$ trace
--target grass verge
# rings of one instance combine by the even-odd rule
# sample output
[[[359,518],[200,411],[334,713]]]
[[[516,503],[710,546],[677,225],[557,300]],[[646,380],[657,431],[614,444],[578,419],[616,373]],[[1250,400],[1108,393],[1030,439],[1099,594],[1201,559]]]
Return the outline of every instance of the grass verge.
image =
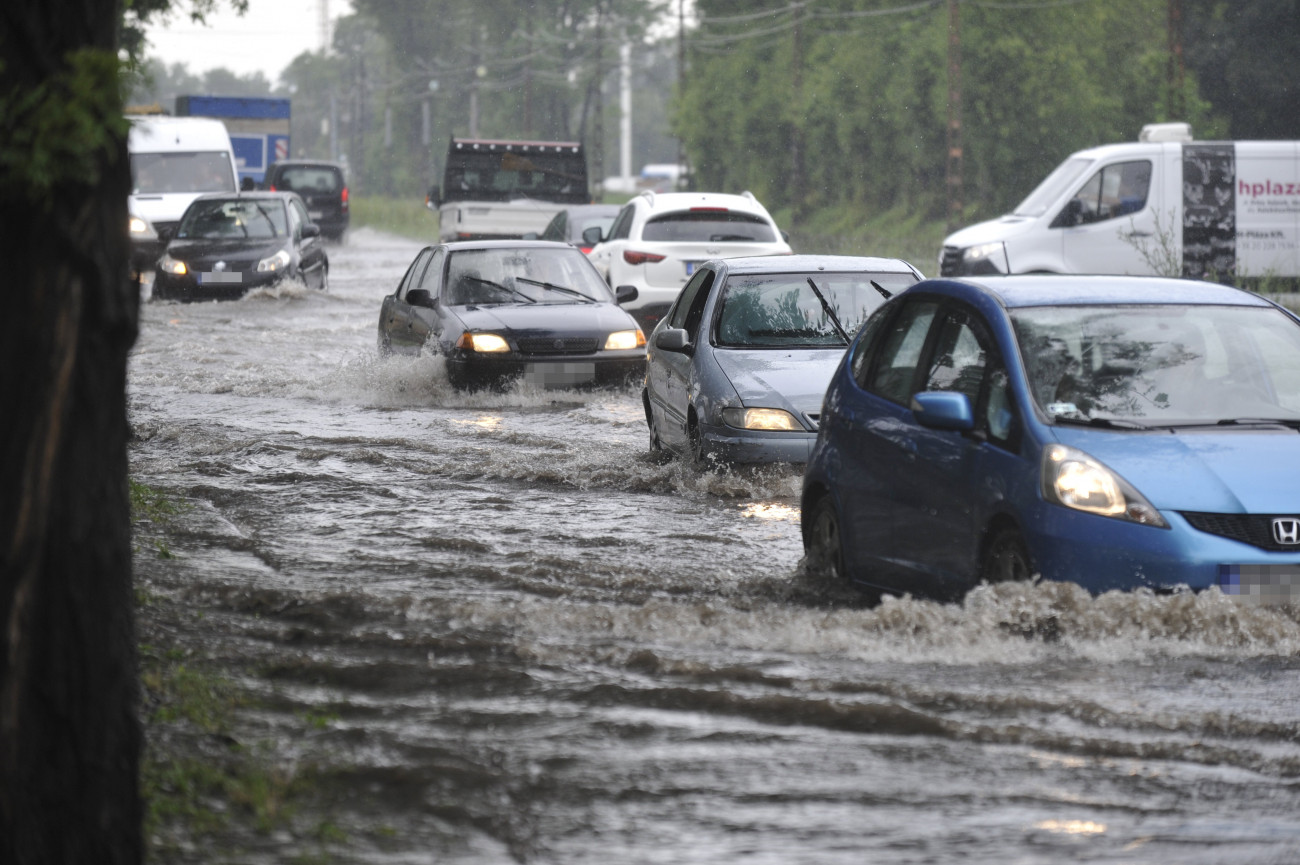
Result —
[[[356,196],[350,200],[350,223],[352,227],[368,227],[405,237],[430,243],[437,242],[439,221],[436,212],[431,212],[425,207],[422,199],[373,196]]]

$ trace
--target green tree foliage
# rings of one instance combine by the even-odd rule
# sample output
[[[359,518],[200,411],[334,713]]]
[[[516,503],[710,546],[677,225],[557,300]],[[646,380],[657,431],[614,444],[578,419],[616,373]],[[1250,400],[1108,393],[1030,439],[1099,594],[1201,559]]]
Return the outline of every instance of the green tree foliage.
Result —
[[[788,5],[765,0],[697,0],[698,27],[689,40],[689,69],[674,128],[685,141],[700,187],[754,191],[771,206],[801,211],[849,205],[871,215],[900,206],[941,217],[946,202],[949,19],[946,3],[901,4],[893,0],[831,0]],[[1184,98],[1189,116],[1174,118],[1167,115],[1167,0],[1084,0],[1075,3],[966,1],[960,4],[960,69],[964,188],[968,219],[1003,212],[1018,201],[1069,152],[1102,143],[1135,139],[1143,124],[1168,119],[1190,120],[1200,136],[1223,131],[1195,90],[1196,75],[1187,75]]]

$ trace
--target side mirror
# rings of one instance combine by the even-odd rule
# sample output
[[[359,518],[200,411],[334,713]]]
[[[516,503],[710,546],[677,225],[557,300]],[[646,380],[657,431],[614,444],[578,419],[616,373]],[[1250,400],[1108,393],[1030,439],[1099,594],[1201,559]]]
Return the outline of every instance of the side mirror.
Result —
[[[160,242],[164,243],[164,244],[170,241],[174,235],[175,230],[172,226],[165,228],[158,228],[156,233]]]
[[[1076,226],[1082,222],[1083,212],[1082,201],[1077,198],[1072,198],[1065,206],[1051,224],[1052,228]]]
[[[630,285],[620,285],[615,290],[615,294],[616,302],[620,305],[628,303],[637,299],[639,295],[638,289],[634,286]]]
[[[436,300],[429,290],[422,288],[409,290],[406,296],[406,302],[411,306],[433,309],[437,305]]]
[[[244,176],[240,182],[240,191],[252,191],[256,189],[256,183],[251,176]]]
[[[691,354],[691,344],[686,330],[678,328],[668,328],[655,335],[655,346],[663,351]]]
[[[428,188],[426,196],[426,207],[430,209],[437,209],[441,203],[440,187],[437,185],[433,185]]]
[[[585,245],[593,247],[600,243],[604,240],[602,229],[598,226],[591,226],[582,231],[582,239]]]
[[[318,236],[322,233],[319,225],[312,223],[306,223],[302,229],[302,235],[304,239]]]
[[[910,406],[918,422],[923,426],[936,429],[966,432],[975,428],[972,406],[966,394],[952,391],[927,391],[914,394]]]

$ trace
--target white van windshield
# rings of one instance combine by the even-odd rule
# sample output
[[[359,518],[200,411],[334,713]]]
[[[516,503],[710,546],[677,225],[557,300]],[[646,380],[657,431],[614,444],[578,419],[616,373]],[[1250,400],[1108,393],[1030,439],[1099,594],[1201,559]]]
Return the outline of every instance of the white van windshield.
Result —
[[[1037,188],[1012,211],[1014,215],[1030,217],[1041,217],[1077,180],[1094,161],[1086,157],[1072,157],[1061,164],[1045,179],[1039,184]]]
[[[155,194],[211,192],[231,192],[237,189],[228,152],[167,152],[163,153],[131,153],[130,160],[132,179],[132,194]]]

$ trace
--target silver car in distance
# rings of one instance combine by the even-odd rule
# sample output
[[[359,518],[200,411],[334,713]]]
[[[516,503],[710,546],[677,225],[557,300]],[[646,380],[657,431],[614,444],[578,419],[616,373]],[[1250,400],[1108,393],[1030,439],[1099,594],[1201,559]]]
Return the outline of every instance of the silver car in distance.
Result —
[[[915,268],[903,260],[871,257],[795,255],[711,260],[700,266],[648,339],[647,371],[643,399],[652,451],[664,448],[693,457],[696,461],[805,463],[815,440],[823,395],[848,344],[870,314],[889,297],[923,278]]]

